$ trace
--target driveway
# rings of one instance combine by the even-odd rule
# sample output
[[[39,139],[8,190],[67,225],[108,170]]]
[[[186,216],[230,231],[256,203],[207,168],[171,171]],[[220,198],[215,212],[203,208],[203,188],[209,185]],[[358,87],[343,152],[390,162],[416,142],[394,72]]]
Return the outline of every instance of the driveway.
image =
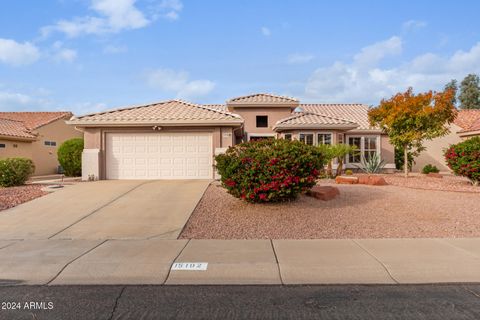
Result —
[[[0,213],[0,239],[6,240],[19,239],[90,239],[94,240],[109,239],[176,239],[210,182],[206,180],[196,180],[128,181],[116,180],[114,181],[102,181],[76,184]]]

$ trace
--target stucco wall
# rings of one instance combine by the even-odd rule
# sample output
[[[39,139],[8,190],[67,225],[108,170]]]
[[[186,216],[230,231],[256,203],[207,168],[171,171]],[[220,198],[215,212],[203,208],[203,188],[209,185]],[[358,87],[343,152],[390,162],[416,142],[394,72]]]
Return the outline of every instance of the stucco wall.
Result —
[[[244,119],[244,130],[247,135],[264,134],[275,134],[273,127],[275,126],[276,122],[284,118],[291,116],[291,107],[233,107],[228,110],[239,115]],[[260,128],[256,128],[256,116],[268,116],[268,127]]]
[[[446,136],[437,138],[429,141],[425,141],[424,146],[427,148],[415,159],[415,163],[411,171],[420,172],[425,165],[430,164],[435,165],[441,171],[451,171],[446,164],[443,153],[443,150],[450,145],[463,141],[456,132],[462,129],[453,123],[450,128],[450,133]]]
[[[32,159],[32,143],[30,142],[15,141],[5,140],[0,139],[0,144],[5,144],[5,148],[0,148],[0,159],[16,157],[22,157]]]
[[[35,131],[38,135],[37,140],[32,143],[32,159],[36,165],[35,175],[47,175],[56,173],[59,165],[57,157],[57,151],[61,144],[67,140],[78,137],[83,137],[83,133],[77,130],[72,126],[66,124],[64,119],[60,119],[41,127]],[[56,146],[47,146],[43,143],[46,141],[56,141]]]

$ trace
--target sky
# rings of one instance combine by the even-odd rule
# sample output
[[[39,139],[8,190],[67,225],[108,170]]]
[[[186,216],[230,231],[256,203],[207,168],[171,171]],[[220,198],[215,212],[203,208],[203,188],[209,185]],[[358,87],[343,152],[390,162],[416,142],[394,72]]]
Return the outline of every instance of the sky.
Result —
[[[297,97],[303,102],[332,103],[361,103],[376,105],[382,99],[413,86],[414,91],[441,90],[450,79],[462,80],[469,73],[480,73],[480,1],[399,1],[233,0],[20,0],[0,2],[0,111],[47,111],[68,110],[80,115],[123,106],[155,102],[172,99],[181,99],[197,103],[222,103],[231,98],[251,93],[264,92]]]

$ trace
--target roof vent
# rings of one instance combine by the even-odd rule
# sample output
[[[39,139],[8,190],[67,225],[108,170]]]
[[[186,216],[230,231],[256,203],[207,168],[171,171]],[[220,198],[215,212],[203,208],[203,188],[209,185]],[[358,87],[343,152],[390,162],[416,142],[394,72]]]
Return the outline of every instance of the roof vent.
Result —
[[[295,112],[299,113],[304,112],[303,108],[299,107],[297,107],[294,109],[294,113]]]

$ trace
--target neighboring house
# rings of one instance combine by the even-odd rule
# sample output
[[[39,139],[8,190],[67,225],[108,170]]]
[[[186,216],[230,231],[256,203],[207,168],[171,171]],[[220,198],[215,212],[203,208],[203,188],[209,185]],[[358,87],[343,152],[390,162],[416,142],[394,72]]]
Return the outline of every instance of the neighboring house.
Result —
[[[68,125],[64,122],[74,116],[69,112],[0,112],[0,158],[21,157],[32,159],[36,167],[34,175],[45,175],[57,173],[59,164],[57,158],[57,149],[64,141],[75,137],[82,137],[83,133]]]
[[[266,138],[276,138],[295,139],[311,145],[324,144],[346,143],[358,146],[365,158],[378,153],[386,162],[386,168],[394,169],[394,150],[387,137],[376,128],[370,127],[368,121],[368,106],[359,104],[300,104],[298,100],[293,98],[268,94],[254,94],[229,100],[225,105],[202,105],[176,100],[130,107],[73,118],[67,122],[85,133],[85,149],[83,155],[83,179],[210,179],[214,177],[214,168],[213,155],[243,141]],[[352,155],[346,159],[346,166],[353,168],[360,163],[361,155]]]
[[[430,164],[434,165],[441,171],[450,171],[445,161],[444,154],[444,149],[448,148],[449,145],[458,143],[473,136],[480,136],[480,110],[459,110],[453,123],[449,127],[450,132],[448,135],[424,142],[424,146],[426,149],[415,159],[415,163],[412,169],[412,171],[420,172],[425,165]]]

